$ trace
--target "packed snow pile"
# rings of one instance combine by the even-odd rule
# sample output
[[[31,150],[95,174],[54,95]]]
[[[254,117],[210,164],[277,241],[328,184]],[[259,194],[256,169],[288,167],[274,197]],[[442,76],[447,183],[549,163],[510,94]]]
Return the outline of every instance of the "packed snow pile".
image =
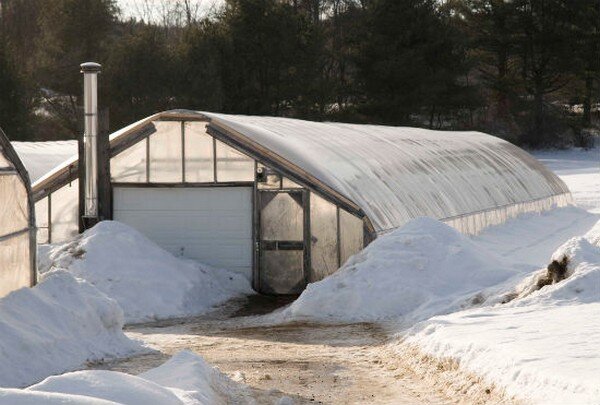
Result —
[[[504,304],[468,310],[433,318],[414,327],[409,333],[404,343],[416,345],[428,355],[456,360],[463,369],[477,374],[505,389],[508,394],[533,403],[558,403],[567,404],[600,403],[600,353],[597,346],[600,338],[600,223],[583,237],[573,238],[560,247],[552,257],[552,263],[566,264],[557,268],[560,273],[556,278],[550,277],[557,269],[552,266],[528,277],[515,288],[514,299]]]
[[[184,316],[197,315],[234,297],[253,293],[248,280],[239,274],[221,269],[215,269],[190,260],[176,257],[161,248],[134,229],[121,223],[112,221],[104,221],[69,242],[52,247],[41,253],[39,271],[47,275],[59,270],[64,269],[78,278],[86,280],[104,293],[118,302],[125,314],[125,319],[129,323]]]
[[[142,404],[163,405],[182,405],[201,404],[212,405],[234,403],[249,403],[250,391],[246,386],[234,382],[209,365],[201,357],[185,350],[174,356],[162,366],[137,376],[111,371],[98,370],[94,371],[79,371],[51,377],[24,390],[13,390],[0,389],[0,403],[21,404],[82,404],[105,405],[111,404],[136,405]]]
[[[519,273],[497,256],[447,225],[429,218],[418,218],[399,229],[377,239],[361,252],[354,256],[337,272],[321,281],[310,285],[292,305],[277,316],[287,320],[310,320],[324,322],[343,322],[376,321],[392,318],[398,318],[412,322],[460,308],[479,291],[505,281]]]
[[[18,387],[33,383],[51,374],[78,368],[88,361],[127,355],[141,349],[140,345],[128,339],[122,332],[124,322],[123,313],[118,304],[84,281],[78,280],[65,272],[55,271],[41,283],[33,288],[23,288],[12,293],[0,300],[0,387]]]

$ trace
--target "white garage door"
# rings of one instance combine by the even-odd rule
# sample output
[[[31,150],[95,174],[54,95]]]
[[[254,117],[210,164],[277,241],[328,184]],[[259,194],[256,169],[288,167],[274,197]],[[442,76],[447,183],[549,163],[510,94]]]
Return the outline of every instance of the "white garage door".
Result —
[[[176,255],[194,259],[213,266],[232,270],[245,274],[251,281],[252,273],[252,187],[160,188],[115,187],[113,196],[114,212],[114,219],[136,228],[159,245]]]

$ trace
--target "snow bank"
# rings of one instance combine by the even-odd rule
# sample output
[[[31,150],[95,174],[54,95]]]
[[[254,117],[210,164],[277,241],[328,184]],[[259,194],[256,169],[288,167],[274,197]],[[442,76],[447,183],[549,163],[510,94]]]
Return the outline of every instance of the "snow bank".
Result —
[[[508,394],[536,403],[558,403],[567,404],[600,403],[600,353],[597,346],[600,341],[600,223],[584,237],[573,238],[560,247],[551,258],[560,262],[564,257],[568,258],[566,279],[558,283],[545,286],[538,290],[534,288],[541,273],[528,277],[515,288],[519,297],[504,305],[469,310],[433,318],[414,327],[409,333],[404,343],[415,345],[428,354],[457,361],[463,369],[475,373],[504,388]],[[405,350],[402,344],[399,350]]]
[[[35,288],[23,288],[12,293],[0,300],[0,387],[17,387],[30,384],[54,373],[62,372],[80,367],[86,362],[111,357],[128,355],[141,348],[138,344],[128,339],[122,332],[124,322],[123,313],[116,302],[107,297],[92,286],[64,272],[56,271]]]
[[[145,379],[172,389],[184,391],[187,397],[192,398],[196,403],[205,404],[232,403],[232,402],[241,403],[241,399],[250,395],[248,387],[230,379],[209,364],[201,357],[189,351],[182,351],[161,366],[139,375]]]
[[[563,180],[569,188],[577,205],[592,212],[600,213],[600,147],[593,148],[595,149],[586,150],[578,148],[574,148],[567,150],[556,150],[534,151],[533,155]]]
[[[253,293],[248,281],[242,275],[222,269],[216,269],[188,260],[176,257],[159,247],[133,228],[115,221],[104,221],[69,242],[53,246],[45,251],[41,251],[40,273],[51,274],[58,269],[64,269],[77,277],[87,281],[118,302],[125,314],[125,319],[129,323],[184,316],[197,315],[236,296]]]
[[[346,322],[373,321],[402,317],[405,322],[425,319],[430,316],[459,308],[476,293],[485,288],[493,286],[506,280],[518,273],[502,262],[502,259],[445,224],[429,218],[420,218],[391,233],[377,239],[361,252],[354,256],[337,272],[321,281],[310,285],[292,305],[277,316],[286,320],[309,320],[325,322]]]
[[[212,405],[234,403],[244,403],[243,398],[250,399],[251,393],[248,387],[233,381],[209,365],[199,356],[185,350],[174,356],[162,366],[137,376],[111,371],[98,370],[92,371],[79,371],[51,377],[24,390],[10,389],[0,389],[0,403],[20,405],[29,404],[75,404],[106,405],[110,404],[137,405],[141,404],[164,405]]]
[[[473,239],[477,244],[502,256],[505,260],[515,263],[527,265],[526,271],[534,271],[547,264],[548,258],[567,240],[575,236],[583,235],[595,225],[600,219],[600,215],[591,213],[579,207],[569,206],[539,213],[528,213],[509,220],[503,224],[487,228]]]

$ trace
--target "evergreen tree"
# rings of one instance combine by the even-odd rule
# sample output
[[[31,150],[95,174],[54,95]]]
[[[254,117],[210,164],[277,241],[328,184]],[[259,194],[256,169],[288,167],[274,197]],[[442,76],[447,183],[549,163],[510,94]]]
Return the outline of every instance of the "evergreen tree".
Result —
[[[516,43],[524,92],[530,107],[526,106],[530,117],[527,130],[523,134],[524,142],[534,146],[552,144],[557,141],[556,137],[561,130],[561,125],[555,120],[557,113],[549,102],[548,98],[568,84],[570,78],[568,74],[571,67],[573,54],[572,17],[571,1],[565,0],[516,0],[518,29]]]
[[[43,11],[40,16],[41,36],[38,43],[38,63],[39,75],[38,79],[42,85],[54,91],[67,95],[76,96],[81,93],[81,78],[76,74],[81,63],[87,61],[104,61],[106,54],[105,46],[114,27],[118,11],[115,0],[44,0]]]
[[[410,124],[415,122],[415,115],[427,115],[430,126],[434,126],[434,119],[444,112],[461,108],[468,104],[467,87],[464,81],[468,68],[464,47],[459,38],[459,32],[450,23],[447,15],[442,14],[434,0],[377,0],[372,3],[368,25],[369,34],[363,46],[360,65],[360,74],[364,84],[368,105],[367,113],[378,120],[388,123]]]
[[[29,123],[30,113],[26,87],[21,76],[19,74],[17,68],[9,55],[2,35],[0,35],[0,126],[12,140],[27,140],[30,136],[30,127]]]
[[[129,22],[126,26],[121,38],[112,45],[110,54],[103,71],[101,79],[103,83],[104,97],[110,107],[111,127],[117,128],[154,113],[171,108],[175,102],[174,82],[177,78],[177,72],[174,67],[172,54],[163,31],[160,27]]]

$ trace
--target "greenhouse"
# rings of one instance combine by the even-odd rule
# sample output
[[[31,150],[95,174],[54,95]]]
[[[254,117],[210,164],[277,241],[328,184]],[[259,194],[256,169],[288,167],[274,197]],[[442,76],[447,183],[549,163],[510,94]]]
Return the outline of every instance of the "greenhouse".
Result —
[[[565,184],[526,152],[503,140],[479,132],[444,132],[413,128],[312,122],[285,118],[230,115],[182,110],[159,113],[130,125],[112,134],[106,154],[110,175],[99,173],[100,182],[106,176],[111,192],[98,195],[100,205],[107,208],[102,219],[114,219],[132,226],[172,253],[245,274],[258,292],[274,294],[297,294],[310,282],[319,280],[335,271],[351,256],[378,236],[401,226],[413,218],[427,216],[441,220],[464,233],[473,234],[525,212],[539,212],[571,203],[571,196]],[[78,178],[81,173],[76,156],[57,167],[34,183],[39,243],[53,243],[69,239],[82,229]]]
[[[36,233],[34,212],[29,177],[19,158],[2,130],[0,129],[0,266],[0,297],[22,287],[28,287],[34,285],[36,278]]]

